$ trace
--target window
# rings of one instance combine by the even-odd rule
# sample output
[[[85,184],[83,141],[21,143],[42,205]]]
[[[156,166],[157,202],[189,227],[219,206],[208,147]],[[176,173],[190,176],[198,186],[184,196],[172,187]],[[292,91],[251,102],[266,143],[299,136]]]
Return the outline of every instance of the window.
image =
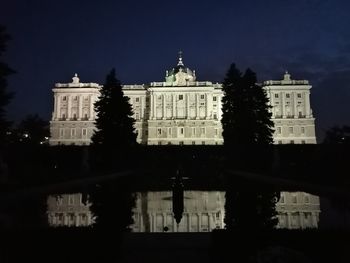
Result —
[[[139,97],[138,97],[134,100],[137,102],[139,102]]]
[[[196,128],[194,126],[192,129],[192,135],[195,136],[196,134]]]
[[[64,128],[60,128],[59,130],[59,134],[60,138],[63,138],[65,133],[65,129]]]
[[[205,145],[205,141],[202,141],[202,145]]]
[[[281,130],[282,131],[281,127],[277,127],[277,133],[280,134],[281,134]]]
[[[71,136],[73,139],[76,135],[76,128],[72,128],[71,131]]]
[[[298,196],[294,195],[292,197],[292,203],[296,204],[297,202],[297,197]]]
[[[184,128],[180,128],[180,134],[183,135],[184,133]]]
[[[201,129],[201,134],[204,135],[205,133],[205,128],[203,126]]]
[[[275,93],[274,96],[275,98],[279,98],[279,94],[277,93]]]
[[[282,144],[282,141],[280,140],[279,139],[278,144]]]
[[[179,95],[179,100],[183,100],[183,95]]]
[[[218,129],[215,129],[215,134],[217,137],[218,133]]]
[[[301,133],[304,134],[305,132],[305,127],[301,127]]]
[[[68,204],[70,205],[74,205],[74,195],[68,195]]]
[[[157,130],[157,135],[161,135],[162,134],[162,130],[163,129],[159,128]]]
[[[158,141],[158,145],[162,145],[161,141]]]
[[[301,144],[305,144],[307,142],[305,140],[301,140]]]
[[[213,101],[217,101],[217,97],[215,95],[213,98]]]
[[[292,140],[291,139],[290,144],[294,144],[294,140]]]
[[[293,130],[294,131],[293,127],[289,127],[289,133],[292,134],[293,134]]]
[[[135,119],[138,120],[139,120],[140,116],[139,117],[139,113],[136,113],[135,115]]]
[[[85,137],[87,136],[87,130],[88,129],[84,128],[82,130],[82,136]]]
[[[74,101],[77,101],[78,100],[78,96],[75,96],[74,99]]]
[[[179,145],[184,145],[184,143],[185,142],[181,141],[180,140]]]
[[[57,196],[56,197],[56,204],[59,206],[63,204],[63,199],[61,195]]]
[[[86,114],[84,114],[84,119],[87,120],[88,119],[88,115]]]
[[[301,98],[302,96],[301,92],[300,94],[299,92],[297,95],[298,98]]]
[[[200,99],[204,99],[205,97],[204,93],[203,95],[202,93],[200,96]]]
[[[192,141],[192,145],[195,145],[195,141]]]
[[[308,194],[305,193],[304,196],[304,202],[308,204],[309,202],[310,204],[310,199]]]
[[[288,92],[286,95],[286,98],[290,98],[290,94]]]
[[[213,115],[214,120],[215,119],[217,119],[217,114],[215,112]]]
[[[65,120],[66,118],[66,114],[64,112],[62,115],[62,119]]]
[[[172,133],[172,128],[169,127],[168,130],[168,135],[170,136]]]
[[[65,96],[63,96],[62,100],[65,101],[67,100],[67,97]]]

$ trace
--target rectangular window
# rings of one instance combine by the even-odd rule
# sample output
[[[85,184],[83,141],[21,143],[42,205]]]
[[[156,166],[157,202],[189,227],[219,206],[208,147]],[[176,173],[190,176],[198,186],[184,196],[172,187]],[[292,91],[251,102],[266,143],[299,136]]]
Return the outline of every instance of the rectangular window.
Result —
[[[195,141],[192,141],[192,145],[195,145]]]
[[[286,98],[290,98],[290,94],[288,92],[286,95]]]
[[[309,195],[305,193],[304,196],[304,202],[308,204],[309,202],[310,204],[310,199]]]
[[[278,144],[282,144],[282,141],[280,140],[279,139]]]
[[[301,98],[302,96],[301,92],[300,94],[299,92],[297,95],[298,98]]]
[[[277,133],[280,134],[281,134],[281,130],[282,131],[281,127],[277,127]]]
[[[77,101],[78,100],[78,96],[75,96],[74,99],[74,101]]]
[[[183,100],[183,95],[179,95],[179,100]]]
[[[201,130],[201,134],[204,135],[205,133],[205,127],[202,127]]]
[[[301,127],[301,133],[304,134],[305,132],[305,127]]]
[[[135,119],[138,120],[139,120],[140,116],[139,117],[139,113],[136,113],[135,115]]]
[[[180,128],[180,134],[183,135],[184,133],[184,128]]]
[[[139,97],[138,97],[134,100],[137,102],[139,102]]]
[[[217,101],[217,97],[215,95],[213,98],[213,101]]]
[[[85,137],[87,136],[87,129],[86,128],[82,128],[82,136]]]
[[[304,139],[303,141],[302,139],[301,144],[305,144],[306,143]]]
[[[285,198],[283,194],[281,193],[279,202],[283,204],[284,202],[285,204]]]
[[[161,135],[162,134],[162,130],[163,129],[159,128],[157,130],[157,135]]]
[[[202,93],[200,96],[200,99],[204,99],[205,97],[204,93],[203,95]]]
[[[202,141],[202,145],[205,145],[205,141]]]
[[[161,141],[158,141],[158,145],[162,145]]]
[[[293,134],[293,130],[294,131],[293,127],[289,127],[289,133],[292,134]]]
[[[214,120],[215,119],[217,119],[217,114],[215,112],[213,115]]]
[[[60,128],[59,130],[59,134],[60,138],[64,138],[65,130],[64,128]]]
[[[62,100],[65,101],[67,100],[67,97],[65,96],[63,96]]]
[[[274,94],[275,98],[279,98],[279,94],[277,93]]]
[[[195,136],[196,134],[196,128],[194,126],[192,129],[192,135]]]
[[[180,140],[179,145],[184,145],[184,143],[185,142],[181,141]]]
[[[294,144],[294,140],[292,140],[291,139],[290,144]]]
[[[217,137],[218,133],[218,129],[215,129],[215,134]]]
[[[73,139],[76,135],[76,128],[72,128],[71,131],[71,136]]]
[[[68,204],[70,205],[74,205],[74,196],[75,195],[71,194],[69,195],[68,196]]]
[[[298,196],[294,195],[292,197],[292,203],[296,204],[297,202],[297,197]]]

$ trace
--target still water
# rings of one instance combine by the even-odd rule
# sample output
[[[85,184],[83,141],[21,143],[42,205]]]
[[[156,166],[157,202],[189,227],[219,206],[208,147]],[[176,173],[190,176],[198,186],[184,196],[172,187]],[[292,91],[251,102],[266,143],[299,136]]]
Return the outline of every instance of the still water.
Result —
[[[133,214],[134,224],[130,226],[133,232],[207,232],[216,229],[221,229],[225,228],[224,220],[225,214],[225,191],[193,191],[185,190],[183,193],[183,212],[179,223],[176,222],[173,209],[173,191],[156,191],[138,192],[134,193],[136,201],[133,209]],[[281,192],[279,200],[276,206],[278,221],[278,228],[298,229],[313,228],[318,228],[320,223],[321,207],[321,202],[318,196],[303,192]],[[94,217],[89,208],[91,204],[82,202],[82,195],[78,193],[76,194],[67,194],[59,196],[50,196],[48,199],[48,217],[50,225],[55,226],[88,226],[94,223]]]

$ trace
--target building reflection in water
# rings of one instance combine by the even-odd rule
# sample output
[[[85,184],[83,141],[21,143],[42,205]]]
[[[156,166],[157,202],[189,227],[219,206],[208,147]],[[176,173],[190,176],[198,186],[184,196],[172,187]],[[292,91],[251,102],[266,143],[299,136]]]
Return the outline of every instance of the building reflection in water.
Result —
[[[225,209],[224,211],[225,199],[225,192],[221,191],[184,191],[184,209],[182,218],[179,224],[176,223],[173,212],[172,191],[150,191],[136,193],[136,205],[133,209],[134,219],[134,223],[131,227],[134,232],[207,232],[216,229],[221,229],[225,227],[224,223]],[[279,221],[277,228],[299,229],[310,228],[318,228],[319,224],[320,210],[320,197],[303,192],[281,192],[281,197],[276,207]],[[89,209],[90,203],[84,204],[81,199],[81,194],[68,194],[58,197],[49,196],[48,200],[48,214],[50,226],[87,226],[93,224],[94,218]]]

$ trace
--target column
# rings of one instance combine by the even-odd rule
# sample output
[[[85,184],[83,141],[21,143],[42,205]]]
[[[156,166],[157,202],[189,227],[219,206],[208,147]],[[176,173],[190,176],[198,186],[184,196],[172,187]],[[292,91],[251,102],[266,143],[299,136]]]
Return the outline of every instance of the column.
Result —
[[[310,93],[309,91],[304,94],[305,96],[305,113],[307,118],[308,118],[312,117],[310,116],[311,114],[310,107],[311,109],[310,104]]]
[[[198,217],[198,225],[199,223],[198,227],[198,231],[201,232],[202,218],[200,213],[197,213]]]
[[[199,117],[199,94],[195,94],[196,100],[196,119],[199,119],[200,115]]]
[[[163,106],[162,104],[163,108],[162,106],[163,110],[163,113],[162,118],[165,119],[166,119],[166,96],[164,93],[162,96],[163,102]]]
[[[94,118],[93,114],[94,110],[94,100],[93,95],[90,95],[90,115],[89,120],[93,120]]]
[[[70,119],[71,117],[71,97],[69,94],[67,97],[67,108],[68,106],[67,113],[67,119]]]
[[[153,119],[157,119],[157,106],[156,108],[157,100],[157,95],[153,93]]]
[[[190,104],[189,106],[190,99],[190,95],[188,92],[186,95],[186,119],[189,119],[190,117]]]
[[[219,122],[221,120],[222,112],[221,98],[222,97],[218,95],[217,98],[217,114]]]
[[[82,107],[83,105],[83,97],[81,94],[79,97],[79,102],[78,100],[79,106],[79,110],[77,118],[78,116],[78,119],[82,119],[83,117]]]
[[[209,119],[210,117],[209,101],[209,94],[207,93],[205,94],[206,100],[206,106],[205,104],[206,108],[206,119]]]
[[[281,92],[281,103],[282,101],[281,105],[282,103],[281,108],[281,112],[282,118],[285,118],[286,117],[285,112],[285,93],[283,92]]]
[[[150,110],[149,119],[152,119],[150,120],[154,119],[153,104],[153,96],[151,92],[149,97],[150,99],[150,108],[149,106]]]
[[[144,109],[145,111],[144,104],[144,99],[146,99],[142,96],[140,96],[140,110],[141,108],[140,115],[140,119],[143,120],[144,118]]]
[[[59,95],[56,92],[55,97],[55,118],[58,119],[60,118],[60,99],[61,99]]]
[[[302,229],[306,228],[304,226],[304,219],[305,213],[303,212],[299,212],[299,220],[301,228]]]
[[[173,101],[172,108],[172,117],[175,118],[176,118],[176,94],[172,94],[172,103]]]
[[[298,118],[298,114],[299,114],[297,111],[297,99],[296,101],[297,93],[295,92],[291,93],[293,94],[293,104],[294,118]]]

